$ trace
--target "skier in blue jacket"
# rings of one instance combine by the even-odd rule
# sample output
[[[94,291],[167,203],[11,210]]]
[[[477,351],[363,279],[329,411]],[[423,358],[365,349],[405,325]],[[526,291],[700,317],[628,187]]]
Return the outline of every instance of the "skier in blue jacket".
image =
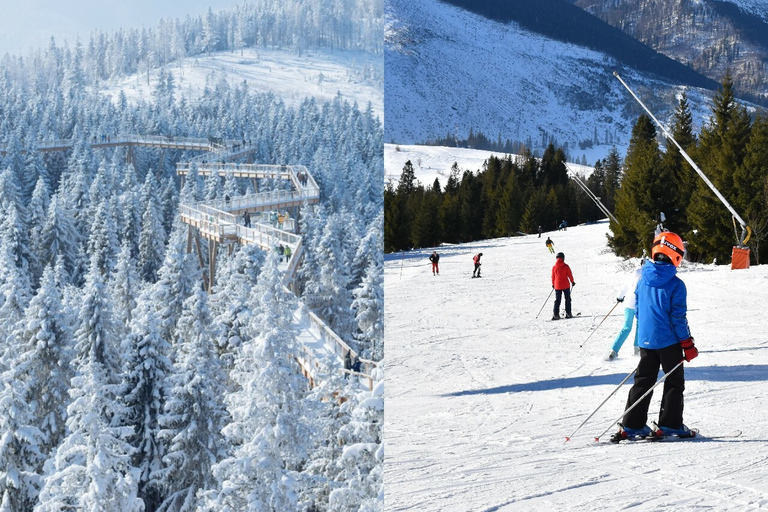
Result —
[[[651,255],[654,263],[643,265],[642,274],[635,291],[638,346],[640,347],[640,359],[627,403],[627,409],[649,390],[656,382],[660,366],[666,374],[683,360],[690,361],[698,355],[687,321],[687,291],[684,283],[676,274],[677,268],[682,260],[685,252],[683,241],[678,235],[670,232],[662,232],[654,238]],[[666,377],[657,427],[654,432],[658,435],[689,435],[690,431],[683,423],[684,369],[681,365]],[[651,434],[651,429],[646,424],[652,393],[649,393],[635,408],[625,414],[619,436],[623,438],[634,437],[645,437]]]

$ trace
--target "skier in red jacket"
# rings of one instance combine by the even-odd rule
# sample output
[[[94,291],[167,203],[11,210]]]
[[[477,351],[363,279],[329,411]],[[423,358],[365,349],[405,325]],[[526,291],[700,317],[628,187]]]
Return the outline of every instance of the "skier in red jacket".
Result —
[[[564,261],[564,254],[560,251],[556,256],[556,262],[552,269],[552,286],[556,293],[554,308],[553,320],[560,320],[559,310],[561,302],[562,296],[565,295],[565,318],[572,318],[571,303],[571,297],[570,292],[572,286],[576,285],[570,267]]]
[[[480,273],[480,269],[481,265],[480,259],[483,255],[482,251],[473,257],[474,267],[472,278],[479,277],[477,278],[481,277]]]

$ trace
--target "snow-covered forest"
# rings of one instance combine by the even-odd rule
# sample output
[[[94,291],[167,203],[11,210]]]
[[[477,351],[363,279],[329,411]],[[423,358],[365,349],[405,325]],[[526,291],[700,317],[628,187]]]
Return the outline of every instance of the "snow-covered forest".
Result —
[[[195,100],[177,98],[172,71],[155,74],[152,101],[129,102],[123,93],[114,101],[99,93],[103,80],[168,64],[178,57],[253,46],[301,52],[316,47],[355,48],[381,55],[382,9],[378,1],[358,0],[317,4],[317,13],[303,2],[265,0],[183,21],[163,21],[157,29],[92,35],[87,45],[55,42],[27,57],[6,56],[0,64],[0,511],[109,510],[113,511],[252,510],[380,510],[382,506],[382,383],[377,369],[371,390],[343,374],[338,356],[321,357],[312,388],[293,362],[301,350],[293,314],[308,306],[365,360],[382,360],[383,126],[369,105],[357,105],[339,97],[322,104],[308,97],[297,108],[287,107],[279,97],[214,79]],[[178,204],[254,193],[254,183],[231,175],[187,178],[182,189],[175,165],[200,156],[200,152],[132,146],[98,147],[94,143],[131,134],[210,138],[256,146],[255,163],[306,165],[320,188],[320,205],[301,207],[297,224],[305,252],[297,277],[298,297],[285,290],[278,253],[246,245],[218,253],[216,281],[209,294],[203,289],[202,269],[178,214]],[[44,142],[66,139],[71,148],[43,152]],[[256,184],[259,192],[282,185],[266,179]]]

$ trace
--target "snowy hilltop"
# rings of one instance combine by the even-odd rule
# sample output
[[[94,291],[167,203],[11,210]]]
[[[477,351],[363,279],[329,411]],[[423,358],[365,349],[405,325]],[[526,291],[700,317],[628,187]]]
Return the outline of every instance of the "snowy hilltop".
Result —
[[[436,0],[417,2],[389,0],[387,4],[385,42],[385,143],[418,144],[448,136],[465,139],[471,128],[495,141],[498,137],[521,143],[533,151],[541,151],[551,142],[563,146],[570,161],[579,161],[591,148],[593,153],[587,163],[606,157],[612,146],[626,147],[632,126],[641,111],[611,73],[617,69],[662,121],[668,119],[674,111],[678,96],[684,88],[632,70],[603,53],[572,44],[557,41],[522,28],[514,23],[502,24]],[[708,120],[709,91],[691,88],[687,92],[692,109],[696,131]]]
[[[623,321],[622,305],[616,306],[616,293],[639,262],[615,257],[606,246],[607,221],[552,232],[440,247],[440,276],[433,276],[427,259],[433,248],[387,255],[385,263],[385,317],[388,385],[386,401],[387,463],[387,510],[561,511],[664,510],[742,510],[768,507],[768,466],[762,448],[768,438],[768,414],[763,404],[768,394],[764,306],[768,301],[768,266],[734,271],[725,266],[683,264],[678,273],[688,288],[688,321],[701,355],[685,366],[686,381],[684,422],[701,430],[701,439],[676,442],[610,444],[607,440],[625,406],[630,384],[624,385],[568,442],[564,441],[638,364],[629,339],[613,362],[604,360]],[[554,259],[543,243],[549,235],[574,274],[573,311],[581,317],[551,322],[550,273]],[[471,279],[473,254],[483,252],[482,279]],[[660,399],[656,391],[649,412],[649,422],[657,419]],[[739,438],[712,438],[738,429],[744,432]],[[608,432],[598,444],[593,439],[608,428]]]

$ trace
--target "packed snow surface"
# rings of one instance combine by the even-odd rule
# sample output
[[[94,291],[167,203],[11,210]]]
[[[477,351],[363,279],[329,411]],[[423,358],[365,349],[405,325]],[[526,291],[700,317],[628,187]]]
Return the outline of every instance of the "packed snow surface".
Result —
[[[768,509],[768,344],[765,306],[768,302],[768,265],[733,271],[727,266],[686,264],[677,272],[688,288],[688,319],[700,356],[685,365],[686,384],[684,420],[688,426],[700,428],[703,438],[677,442],[612,444],[607,441],[623,411],[631,382],[625,384],[568,442],[564,441],[637,365],[630,335],[614,362],[604,360],[623,321],[623,305],[616,303],[616,293],[639,260],[624,260],[612,254],[606,245],[607,221],[541,234],[440,247],[440,276],[432,276],[428,259],[431,249],[385,255],[386,394],[386,511],[486,511],[745,510]],[[553,301],[550,278],[554,257],[544,246],[549,235],[574,273],[573,311],[582,317],[551,322]],[[482,279],[471,279],[473,254],[483,252]],[[661,392],[656,388],[647,421],[657,420]],[[744,430],[740,438],[707,439],[736,429]],[[593,439],[609,429],[598,443]]]

